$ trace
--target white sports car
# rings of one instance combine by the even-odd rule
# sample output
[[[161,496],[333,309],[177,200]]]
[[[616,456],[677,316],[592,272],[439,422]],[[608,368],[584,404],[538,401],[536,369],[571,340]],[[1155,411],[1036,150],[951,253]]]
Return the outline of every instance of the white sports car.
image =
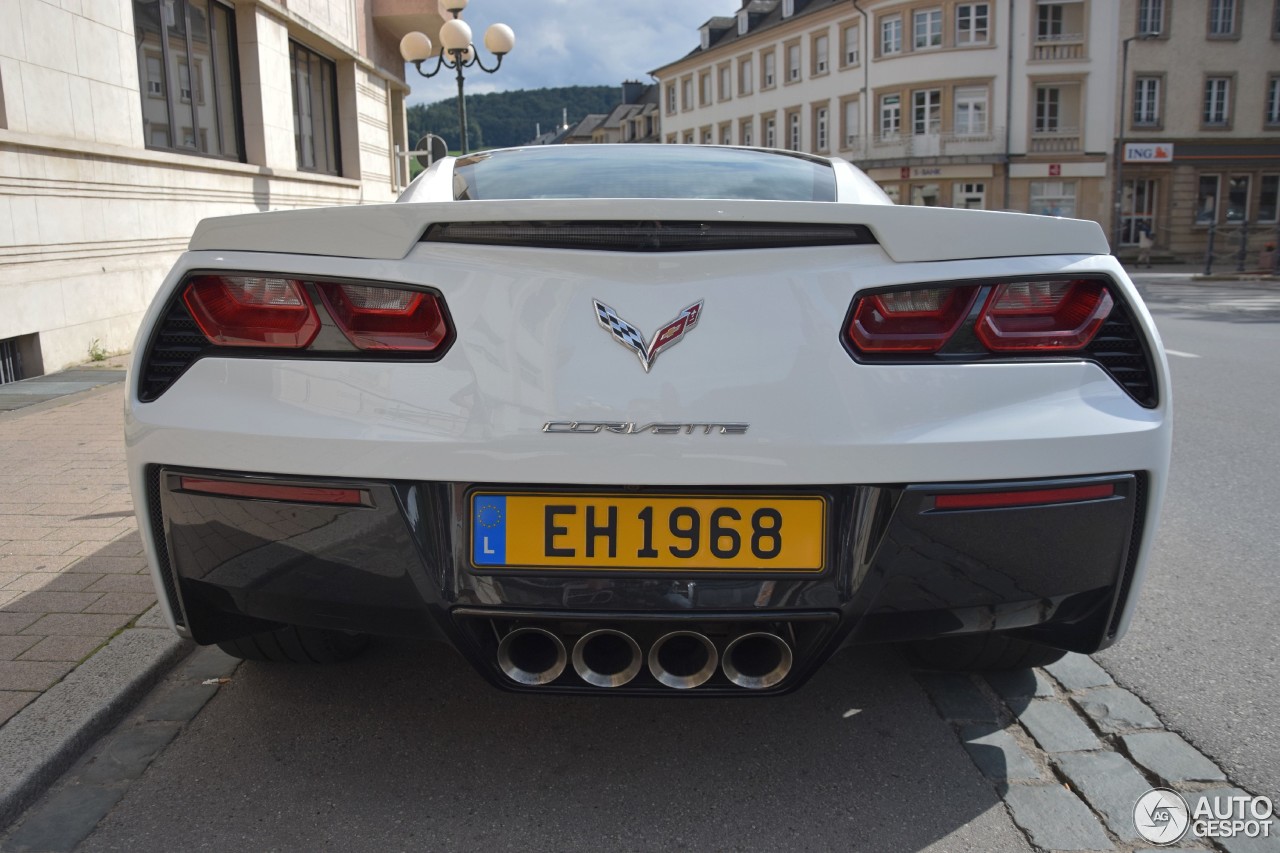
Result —
[[[850,163],[787,152],[718,147],[617,145],[496,150],[435,163],[392,205],[267,213],[206,220],[161,288],[137,339],[127,402],[128,458],[137,511],[162,606],[177,632],[250,659],[324,662],[356,653],[370,634],[434,638],[455,647],[497,686],[559,692],[771,694],[796,688],[831,654],[848,646],[897,641],[928,666],[1016,668],[1105,647],[1122,636],[1133,613],[1164,489],[1171,446],[1168,370],[1153,322],[1096,223],[1007,213],[895,206]]]

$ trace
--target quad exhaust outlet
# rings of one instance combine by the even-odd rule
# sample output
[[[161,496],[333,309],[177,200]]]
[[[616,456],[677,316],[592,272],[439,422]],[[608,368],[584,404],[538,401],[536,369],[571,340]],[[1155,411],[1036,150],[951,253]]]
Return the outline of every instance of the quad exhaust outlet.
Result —
[[[633,635],[617,628],[596,628],[583,634],[573,643],[571,652],[566,652],[566,640],[546,628],[527,626],[512,629],[500,639],[496,660],[502,672],[515,683],[536,688],[554,683],[570,666],[583,683],[608,690],[629,684],[646,668],[656,682],[671,689],[688,690],[703,686],[720,672],[728,683],[744,690],[765,690],[781,684],[791,672],[794,660],[792,647],[780,634],[764,631],[753,631],[733,636],[720,651],[716,642],[701,632],[684,629],[668,631],[653,641],[646,653]]]

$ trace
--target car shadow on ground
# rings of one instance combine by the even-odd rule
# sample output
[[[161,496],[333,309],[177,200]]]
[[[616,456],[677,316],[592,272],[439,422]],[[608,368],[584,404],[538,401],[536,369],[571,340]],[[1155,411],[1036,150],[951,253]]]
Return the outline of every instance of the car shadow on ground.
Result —
[[[183,735],[160,757],[81,849],[167,849],[175,838],[201,839],[213,849],[250,841],[257,848],[311,849],[339,844],[346,849],[846,849],[1027,849],[995,796],[899,658],[882,646],[836,657],[796,694],[771,699],[574,697],[509,694],[489,685],[449,648],[398,640],[381,642],[360,660],[327,668],[244,663]]]

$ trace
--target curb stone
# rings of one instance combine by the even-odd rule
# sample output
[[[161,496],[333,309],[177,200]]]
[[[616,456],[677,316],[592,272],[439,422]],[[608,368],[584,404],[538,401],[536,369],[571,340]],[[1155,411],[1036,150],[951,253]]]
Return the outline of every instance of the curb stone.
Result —
[[[166,628],[135,627],[126,630],[0,727],[0,828],[8,825],[79,757],[85,748],[117,722],[175,664],[195,647]],[[138,624],[154,625],[154,617],[143,616]]]

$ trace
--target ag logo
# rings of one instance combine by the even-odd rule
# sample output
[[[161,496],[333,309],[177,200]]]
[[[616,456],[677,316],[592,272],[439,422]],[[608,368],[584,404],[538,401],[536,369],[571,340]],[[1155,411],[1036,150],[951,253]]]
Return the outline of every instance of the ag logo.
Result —
[[[647,346],[639,329],[621,318],[614,309],[598,300],[593,300],[599,324],[610,333],[615,340],[636,354],[645,372],[649,372],[659,353],[679,342],[688,331],[695,327],[700,317],[703,305],[700,301],[686,308],[674,319],[657,331]]]
[[[1176,792],[1166,788],[1155,788],[1140,797],[1135,805],[1133,814],[1135,826],[1142,837],[1153,844],[1168,845],[1178,842],[1186,833],[1190,822],[1189,809],[1185,800]]]

